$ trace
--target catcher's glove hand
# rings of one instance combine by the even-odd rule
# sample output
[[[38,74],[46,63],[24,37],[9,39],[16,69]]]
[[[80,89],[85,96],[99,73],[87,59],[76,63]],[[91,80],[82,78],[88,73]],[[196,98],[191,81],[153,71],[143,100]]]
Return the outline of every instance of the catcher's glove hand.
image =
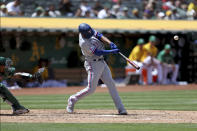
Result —
[[[44,82],[43,81],[42,74],[45,70],[46,68],[44,66],[43,68],[39,68],[37,72],[34,74],[33,73],[33,78],[39,82],[40,83]]]

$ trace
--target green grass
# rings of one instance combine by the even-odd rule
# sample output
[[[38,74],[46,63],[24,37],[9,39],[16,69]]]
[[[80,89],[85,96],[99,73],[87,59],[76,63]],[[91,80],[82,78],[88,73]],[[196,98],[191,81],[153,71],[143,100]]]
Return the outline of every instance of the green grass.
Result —
[[[189,91],[165,91],[143,92],[134,92],[120,93],[120,95],[124,104],[127,109],[136,110],[148,109],[153,110],[191,110],[196,111],[197,109],[197,90],[191,90]],[[29,96],[17,96],[17,98],[22,104],[23,105],[31,109],[65,109],[67,102],[67,98],[71,95],[33,95]],[[78,109],[115,109],[115,107],[109,94],[107,93],[95,93],[91,95],[86,97],[82,100],[81,100],[77,103],[75,108]],[[1,100],[1,109],[10,109],[10,106],[5,103]]]
[[[137,124],[123,124],[119,123],[105,124],[80,124],[48,123],[0,123],[0,130],[5,131],[80,131],[139,131],[197,131],[197,124]],[[127,109],[136,109],[167,110],[190,110],[197,111],[197,90],[192,90],[190,91],[165,91],[143,92],[134,92],[120,93],[120,95],[124,104]],[[22,104],[30,109],[65,109],[67,102],[67,98],[71,95],[33,95],[29,96],[16,96]],[[108,93],[95,93],[78,102],[76,105],[76,109],[115,109],[113,102]],[[0,109],[10,109],[9,105],[0,100]]]
[[[54,124],[48,123],[1,123],[1,127],[2,131],[196,131],[197,129],[197,124],[123,124],[119,123],[113,124],[70,124],[58,123]]]

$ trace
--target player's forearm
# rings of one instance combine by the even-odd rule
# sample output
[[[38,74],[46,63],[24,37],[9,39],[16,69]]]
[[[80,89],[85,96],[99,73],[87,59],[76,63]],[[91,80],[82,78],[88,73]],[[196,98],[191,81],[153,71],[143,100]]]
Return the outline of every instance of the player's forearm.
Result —
[[[98,32],[95,33],[96,38],[97,38],[104,43],[110,45],[111,49],[117,49],[117,46],[106,37],[102,34]]]
[[[111,42],[108,38],[103,35],[102,33],[95,31],[95,37],[99,39],[101,41],[106,44],[110,44]]]
[[[105,55],[112,53],[118,53],[119,51],[119,49],[106,50],[102,50],[96,49],[94,52],[94,54],[98,56]]]
[[[106,44],[110,44],[111,42],[107,37],[103,36],[102,35],[101,40],[102,42]]]

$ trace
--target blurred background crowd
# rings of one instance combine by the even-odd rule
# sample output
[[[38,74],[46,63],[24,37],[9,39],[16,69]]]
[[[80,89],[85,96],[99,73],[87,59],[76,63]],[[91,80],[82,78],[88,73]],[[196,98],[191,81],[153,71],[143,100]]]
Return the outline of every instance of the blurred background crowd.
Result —
[[[96,18],[103,19],[107,18],[122,19],[157,19],[174,20],[178,20],[183,19],[192,20],[197,19],[197,0],[107,0],[109,1],[103,0],[48,0],[50,1],[42,0],[1,0],[0,5],[0,16],[14,16],[37,17],[65,17],[88,18]]]

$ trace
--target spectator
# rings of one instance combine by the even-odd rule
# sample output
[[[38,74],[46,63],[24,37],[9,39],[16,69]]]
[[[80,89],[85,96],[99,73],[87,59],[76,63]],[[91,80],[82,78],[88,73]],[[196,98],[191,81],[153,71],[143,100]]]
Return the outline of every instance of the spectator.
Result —
[[[59,10],[55,10],[55,6],[54,5],[50,5],[49,8],[49,12],[48,13],[50,17],[57,17],[61,16],[61,14]]]
[[[120,6],[119,5],[115,5],[112,7],[111,14],[112,19],[113,18],[117,18],[121,15],[120,10]]]
[[[59,4],[59,9],[61,13],[63,16],[72,17],[74,15],[72,10],[73,6],[70,0],[61,0]]]
[[[95,17],[91,10],[89,10],[85,12],[85,16],[83,17],[88,18],[94,18]]]
[[[176,80],[178,75],[179,65],[175,64],[174,60],[173,56],[174,58],[173,52],[171,50],[171,46],[168,44],[167,43],[162,51],[161,50],[157,57],[160,62],[161,62],[162,66],[162,70],[163,74],[162,79],[162,84],[177,84],[177,81]],[[168,81],[167,77],[169,73],[173,73],[172,74],[170,81]]]
[[[122,10],[124,6],[122,4],[122,0],[118,0],[113,2],[116,3],[111,7],[114,8],[114,6],[120,7],[118,8],[121,10]]]
[[[45,17],[50,17],[49,12],[49,8],[46,8],[44,14]]]
[[[120,19],[127,19],[131,18],[130,14],[128,12],[128,8],[127,7],[123,7],[123,9],[119,16],[117,17]]]
[[[89,6],[89,1],[81,0],[81,2],[80,6],[74,14],[73,10],[77,4],[73,5],[71,0],[58,0],[60,1],[58,11],[55,10],[54,7],[49,7],[49,9],[46,9],[44,16],[57,17],[61,15],[68,17],[72,17],[73,16],[77,17],[94,18],[96,17],[100,18],[116,18],[120,19],[131,18],[137,19],[141,18],[146,19],[165,19],[162,17],[164,17],[163,13],[168,12],[170,16],[166,16],[165,20],[166,19],[172,20],[177,19],[184,19],[193,20],[197,18],[197,0],[183,1],[185,0],[162,0],[162,4],[161,5],[159,1],[153,0],[135,0],[131,2],[133,3],[131,4],[135,3],[135,7],[141,9],[139,10],[135,9],[132,11],[132,15],[130,16],[129,10],[127,10],[124,5],[131,1],[113,0],[112,1],[106,3],[112,3],[113,5],[111,12],[107,11],[108,13],[102,9],[105,9],[104,8],[99,0],[90,1],[90,4],[94,6],[93,7]],[[13,2],[9,2],[6,6],[8,13],[9,16],[22,16],[24,12],[21,11],[20,6],[20,0],[13,0]],[[39,10],[37,16],[36,13],[32,13],[33,17],[41,17]],[[99,17],[98,17],[98,13],[102,10],[102,12]],[[0,6],[4,4],[6,2],[2,2],[1,1]],[[24,13],[29,14],[29,9]],[[6,14],[1,12],[2,16]]]
[[[167,12],[166,10],[166,15],[164,19],[167,20],[171,20],[172,18],[172,12],[173,11],[169,10]]]
[[[173,9],[172,12],[172,20],[176,20],[181,18],[180,14],[178,13],[177,9]]]
[[[165,13],[163,12],[158,12],[157,15],[157,19],[162,20],[164,19],[165,15]]]
[[[103,7],[100,2],[101,1],[97,0],[93,7],[93,11],[95,16],[98,16],[99,11],[103,9]]]
[[[92,10],[90,6],[88,5],[87,1],[82,0],[80,5],[79,10],[78,8],[75,14],[76,17],[85,17],[86,11],[90,11],[91,13]]]
[[[110,16],[110,11],[109,13],[110,5],[109,4],[105,4],[104,7],[104,9],[100,10],[97,17],[100,19],[109,18]]]
[[[176,19],[180,19],[185,18],[186,14],[185,5],[186,4],[179,0],[174,1],[170,0],[167,1],[166,0],[163,4],[163,9],[167,11],[167,10],[171,10],[172,12],[172,18],[174,14],[175,18],[176,16]]]
[[[193,20],[197,18],[197,0],[193,1],[195,2],[191,2],[188,6],[187,13],[187,19],[189,20]]]
[[[7,9],[5,5],[1,5],[0,10],[0,16],[3,17],[8,16],[8,14]]]
[[[162,6],[163,10],[167,11],[168,10],[176,8],[173,6],[173,1],[171,0],[162,0],[163,4]]]
[[[181,19],[185,19],[186,17],[186,11],[183,7],[182,9],[182,5],[184,5],[180,0],[176,0],[175,2],[175,6],[178,14],[180,18]]]
[[[6,7],[8,11],[8,15],[13,16],[22,16],[23,14],[20,8],[20,0],[16,0],[12,2],[9,2],[6,6]]]
[[[152,19],[154,15],[154,10],[152,4],[147,4],[149,5],[146,5],[143,16],[143,19]]]
[[[140,11],[136,8],[135,7],[132,11],[132,18],[135,19],[140,19],[139,12]]]
[[[166,11],[166,17],[163,19],[168,20],[175,20],[180,18],[179,14],[178,14],[176,9],[172,9],[174,10],[170,10]]]
[[[36,8],[34,14],[33,12],[32,17],[43,17],[44,15],[44,9],[40,6]]]
[[[112,18],[118,18],[119,19],[123,12],[123,8],[126,7],[122,5],[122,0],[118,0],[114,3],[117,3],[112,6],[111,15]]]

